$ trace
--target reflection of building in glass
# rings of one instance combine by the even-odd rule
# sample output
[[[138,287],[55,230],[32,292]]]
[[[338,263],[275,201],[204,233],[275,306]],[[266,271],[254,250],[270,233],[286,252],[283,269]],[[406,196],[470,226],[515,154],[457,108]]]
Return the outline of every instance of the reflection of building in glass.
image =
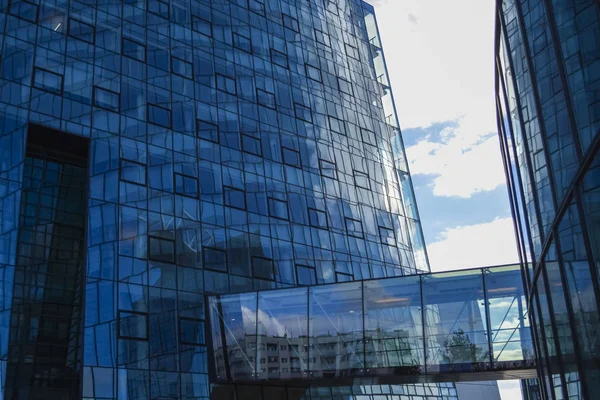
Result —
[[[536,391],[529,382],[522,384],[530,398],[565,399],[595,398],[600,390],[600,336],[598,306],[600,291],[598,266],[600,237],[598,181],[600,126],[600,4],[594,0],[570,1],[538,0],[522,1],[502,0],[497,2],[497,38],[496,79],[498,123],[519,248],[531,311],[540,387]]]

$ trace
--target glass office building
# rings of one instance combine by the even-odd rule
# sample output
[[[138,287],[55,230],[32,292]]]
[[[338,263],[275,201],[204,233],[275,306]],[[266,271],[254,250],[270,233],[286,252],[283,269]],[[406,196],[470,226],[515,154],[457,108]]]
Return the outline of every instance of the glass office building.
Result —
[[[496,93],[498,125],[522,265],[523,278],[526,284],[534,334],[541,396],[548,399],[594,399],[600,391],[600,322],[598,313],[600,261],[600,129],[600,4],[594,0],[498,0],[496,12]]]
[[[399,276],[429,271],[413,192],[372,7],[358,0],[0,0],[0,397],[15,399],[203,399],[211,396],[207,367],[205,296]],[[303,393],[311,398],[349,395],[402,395],[409,399],[457,398],[452,384],[320,388]],[[259,398],[263,388],[243,389],[223,386],[221,398],[236,390],[239,398]],[[264,398],[275,398],[264,389]]]

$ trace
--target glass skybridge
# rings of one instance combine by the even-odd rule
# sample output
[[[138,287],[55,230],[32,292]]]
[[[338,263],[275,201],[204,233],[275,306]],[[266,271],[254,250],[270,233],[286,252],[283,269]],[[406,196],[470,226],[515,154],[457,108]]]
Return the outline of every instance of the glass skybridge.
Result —
[[[304,287],[298,287],[247,293],[209,296],[208,302],[210,321],[210,363],[213,382],[319,385],[333,385],[379,383],[443,381],[447,382],[484,379],[510,379],[535,377],[535,367],[529,320],[519,265],[503,266]]]

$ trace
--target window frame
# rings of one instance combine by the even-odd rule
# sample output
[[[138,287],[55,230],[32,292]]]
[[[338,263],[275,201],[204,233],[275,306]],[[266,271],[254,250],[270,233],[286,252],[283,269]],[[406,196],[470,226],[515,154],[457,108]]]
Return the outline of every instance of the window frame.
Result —
[[[312,207],[308,207],[308,218],[309,226],[320,229],[329,229],[328,218],[328,216],[326,212]],[[322,213],[325,217],[325,226],[318,225],[314,225],[311,219],[310,214],[311,210],[318,214],[317,215],[318,217],[319,213]]]
[[[268,195],[267,199],[268,207],[268,211],[269,217],[275,218],[276,219],[289,221],[289,205],[288,201],[279,199]],[[281,203],[285,203],[286,215],[285,217],[281,217],[276,215],[275,214],[272,210],[273,209],[271,205],[272,201]]]
[[[282,152],[282,160],[283,164],[297,168],[302,168],[302,163],[301,156],[299,151],[285,146],[281,146]],[[285,151],[286,150],[297,154],[298,158],[298,164],[296,165],[286,162]]]
[[[94,45],[95,43],[96,28],[95,25],[90,24],[79,19],[73,17],[69,17],[68,21],[68,25],[67,34],[68,36],[82,41],[86,43]],[[90,41],[84,39],[79,36],[74,35],[71,31],[72,23],[74,22],[78,23],[82,25],[86,25],[87,27],[91,28],[92,33],[91,34],[92,37]]]
[[[253,50],[252,41],[250,37],[247,37],[237,32],[232,32],[232,39],[233,47],[249,54],[253,54]],[[249,46],[249,50],[242,47],[237,45],[236,38],[241,38],[247,40]]]
[[[94,107],[97,107],[108,111],[115,112],[119,113],[121,109],[121,98],[120,93],[100,87],[95,85],[94,87],[93,85],[92,98],[93,96],[92,102]],[[117,109],[112,109],[96,103],[97,97],[96,91],[98,90],[103,91],[108,93],[112,95],[116,95],[117,101]]]
[[[276,110],[277,108],[275,94],[264,89],[258,88],[257,86],[256,91],[257,104],[271,109]],[[266,104],[261,101],[261,94],[265,94],[271,96],[272,98],[272,105],[270,105]]]
[[[192,23],[191,27],[192,31],[196,32],[204,36],[211,38],[213,37],[213,24],[209,21],[197,15],[192,15]],[[207,24],[211,33],[208,34],[196,28],[196,21],[200,21]]]
[[[176,264],[176,251],[177,253],[176,241],[175,239],[167,238],[150,234],[148,234],[147,239],[147,257],[148,261],[160,262],[161,263]],[[164,259],[158,259],[153,257],[151,251],[150,252],[151,247],[150,243],[152,239],[167,242],[172,243],[173,247],[173,254],[172,261],[162,260]]]
[[[227,207],[229,207],[240,210],[246,211],[247,209],[247,204],[246,191],[232,186],[226,185],[222,185],[223,191],[223,205]],[[227,203],[227,190],[232,190],[237,192],[241,192],[243,195],[243,199],[244,203],[243,208],[237,206],[231,205]]]
[[[289,69],[289,61],[288,54],[284,53],[273,48],[271,48],[270,51],[270,59],[272,64],[275,65],[279,66],[283,68]],[[275,61],[274,55],[276,56],[280,56],[285,59],[285,65],[280,64],[280,63]]]
[[[294,103],[294,113],[296,118],[301,120],[305,122],[311,123],[313,122],[312,115],[312,109],[309,107],[301,103],[295,102]],[[306,119],[298,114],[298,109],[300,108],[305,110],[303,111],[308,111],[309,116],[310,114],[310,119]]]
[[[117,316],[117,339],[131,340],[140,341],[149,341],[150,326],[149,321],[149,313],[134,311],[118,309]],[[121,318],[122,320],[121,314],[123,313],[130,314],[139,316],[143,316],[145,319],[145,324],[146,334],[144,338],[132,336],[125,336],[121,335]]]
[[[202,246],[202,265],[203,269],[215,272],[229,274],[228,261],[228,256],[227,251],[216,247],[210,246]],[[206,250],[217,252],[221,253],[224,257],[225,262],[223,270],[207,267],[206,256],[207,252]]]
[[[355,187],[364,189],[369,190],[371,190],[371,182],[370,178],[368,174],[358,170],[353,170],[353,174],[354,182]],[[368,187],[363,186],[358,183],[357,177],[362,177],[366,178],[367,183]]]
[[[297,263],[295,264],[296,282],[299,287],[305,287],[314,285],[312,283],[308,284],[301,283],[300,280],[299,267],[304,268],[310,270],[313,274],[315,284],[318,284],[317,274],[316,271],[316,267],[311,266],[306,264],[301,264]]]
[[[121,39],[121,55],[132,60],[139,61],[137,62],[147,63],[147,46],[133,39],[126,37],[123,36]],[[143,59],[141,60],[135,57],[129,56],[131,55],[126,54],[125,49],[125,42],[127,41],[142,47],[143,49]]]
[[[188,79],[193,80],[194,74],[193,63],[191,62],[186,61],[186,60],[176,56],[177,55],[171,55],[171,72],[176,75]],[[183,63],[189,65],[191,71],[189,76],[180,73],[175,70],[174,65],[174,61],[178,61]]]
[[[147,164],[121,157],[119,160],[119,181],[146,187],[148,183],[148,171]],[[123,162],[135,164],[144,168],[144,183],[140,183],[123,178]]]
[[[206,323],[203,319],[195,318],[190,317],[180,316],[178,319],[178,340],[179,344],[193,346],[200,346],[205,347],[207,342]],[[198,323],[203,325],[203,335],[204,343],[200,343],[190,342],[183,340],[181,335],[183,331],[181,327],[181,321],[190,321]]]
[[[56,95],[62,96],[64,91],[64,75],[62,74],[56,73],[47,69],[35,66],[34,65],[32,76],[32,80],[31,87],[42,91]],[[60,78],[60,88],[55,89],[50,87],[41,87],[36,85],[36,77],[39,72],[46,73],[54,76]]]
[[[354,218],[348,217],[344,217],[346,232],[349,236],[357,238],[364,239],[364,229],[362,223],[362,221]],[[348,227],[348,222],[351,221],[352,223],[356,223],[356,222],[360,224],[360,236],[353,230],[352,232]]]
[[[248,134],[246,134],[242,132],[241,134],[242,150],[243,152],[257,156],[262,157],[262,142],[261,138],[258,138]],[[245,142],[245,138],[249,138],[253,140],[258,141],[258,153],[257,153],[246,148]]]
[[[275,264],[273,259],[268,257],[252,255],[251,258],[251,269],[252,277],[256,279],[261,279],[267,281],[275,282],[277,281]],[[256,268],[255,267],[255,260],[269,261],[270,262],[271,270],[273,278],[272,279],[257,275],[255,272]]]
[[[199,198],[200,190],[199,177],[180,172],[174,172],[174,193],[178,195],[184,196],[189,198],[193,198],[195,199]],[[178,192],[177,185],[177,177],[180,176],[183,178],[184,182],[186,178],[194,180],[196,184],[196,194],[194,195],[179,191]]]
[[[147,119],[146,117],[147,123],[148,123],[165,128],[170,129],[171,129],[172,125],[172,113],[171,109],[152,103],[147,103]],[[158,123],[150,120],[150,114],[154,115],[151,112],[151,108],[157,108],[161,110],[166,111],[168,115],[168,125],[163,125],[162,123]]]
[[[220,128],[218,124],[197,118],[196,121],[196,137],[199,139],[205,140],[214,143],[219,144],[220,142]],[[216,129],[216,140],[213,140],[202,137],[199,134],[200,131],[199,126],[200,123],[212,126]]]

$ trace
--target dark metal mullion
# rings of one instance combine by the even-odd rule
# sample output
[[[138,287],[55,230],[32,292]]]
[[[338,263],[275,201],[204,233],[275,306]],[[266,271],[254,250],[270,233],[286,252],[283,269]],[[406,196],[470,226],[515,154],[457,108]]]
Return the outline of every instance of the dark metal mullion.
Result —
[[[541,221],[542,221],[537,190],[537,186],[533,174],[532,162],[530,158],[530,153],[525,126],[522,113],[521,101],[515,79],[516,79],[513,59],[509,56],[508,59],[509,67],[513,75],[512,84],[513,82],[513,90],[515,94],[516,110],[518,114],[518,118],[522,137],[522,142],[525,152],[524,156],[527,164],[526,169],[529,176],[530,184],[533,189],[531,193],[533,200],[536,217],[538,224],[539,234],[541,242],[544,243],[544,234]],[[506,25],[503,14],[500,12],[501,24],[504,37],[508,37]],[[508,54],[511,53],[510,43],[507,39],[505,42],[506,49]],[[535,277],[535,272],[537,265],[534,268],[534,275]],[[532,288],[534,284],[534,279],[532,282]],[[506,110],[510,112],[510,107]],[[527,205],[524,202],[524,207]],[[520,32],[521,36],[524,34]]]
[[[541,264],[543,267],[541,270],[539,279],[543,280],[537,284],[543,284],[545,289],[550,321],[550,327],[552,331],[555,349],[556,349],[556,356],[559,361],[558,366],[561,383],[564,399],[569,399],[566,387],[566,382],[564,369],[564,365],[559,338],[556,322],[554,315],[554,309],[553,302],[546,271],[545,260],[541,259]],[[542,322],[542,327],[544,326]]]
[[[490,364],[490,369],[493,369],[494,361],[493,353],[492,336],[491,322],[489,306],[487,293],[486,280],[486,274],[488,270],[484,268],[481,272],[482,285],[483,293],[484,307],[487,333],[488,349],[488,357]]]
[[[421,315],[422,335],[423,351],[424,359],[423,357],[424,369],[424,374],[427,375],[428,363],[427,345],[426,326],[426,319],[424,298],[423,291],[423,281],[424,277],[422,274],[419,278],[420,293],[421,307]]]
[[[550,359],[547,348],[547,343],[545,331],[542,329],[543,325],[540,326],[540,331],[541,337],[537,338],[537,330],[538,322],[540,322],[540,317],[536,322],[536,318],[531,317],[535,315],[541,316],[541,310],[539,304],[539,292],[532,302],[532,303],[528,309],[530,313],[530,324],[533,328],[533,336],[539,340],[533,340],[536,352],[536,355],[539,359],[546,360],[545,370],[542,366],[540,362],[536,362],[536,368],[538,372],[538,387],[542,389],[543,393],[542,393],[545,398],[550,400],[554,399],[553,391],[548,392],[548,388],[545,383],[545,373],[550,377],[550,370],[548,367],[548,360]]]
[[[557,230],[555,227],[553,234],[555,238],[555,242],[557,259],[565,299],[565,303],[567,307],[569,322],[569,326],[574,347],[574,356],[576,364],[578,368],[578,375],[585,394],[590,394],[585,397],[588,398],[592,398],[592,394],[588,391],[587,376],[583,373],[584,369],[580,359],[581,350],[581,345],[579,341],[579,337],[576,330],[576,322],[574,319],[574,312],[571,300],[569,285],[568,286],[567,277],[564,268],[564,263],[562,255],[560,240],[557,234]]]

